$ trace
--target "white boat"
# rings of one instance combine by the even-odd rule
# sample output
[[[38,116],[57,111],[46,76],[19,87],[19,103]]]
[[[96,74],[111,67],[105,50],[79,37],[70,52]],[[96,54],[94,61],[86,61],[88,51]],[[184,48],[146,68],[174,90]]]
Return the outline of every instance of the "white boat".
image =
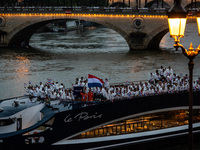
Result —
[[[16,98],[8,100],[2,101],[0,104],[1,111],[0,116],[0,134],[15,132],[15,131],[22,130],[34,125],[35,124],[40,120],[41,120],[42,115],[40,111],[44,108],[45,104],[37,101],[34,102],[32,101],[27,97],[22,97],[20,98]]]

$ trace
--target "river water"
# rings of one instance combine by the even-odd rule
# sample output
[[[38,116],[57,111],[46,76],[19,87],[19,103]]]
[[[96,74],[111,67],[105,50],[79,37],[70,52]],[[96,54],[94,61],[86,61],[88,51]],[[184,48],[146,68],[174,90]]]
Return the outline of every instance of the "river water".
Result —
[[[179,51],[175,51],[173,47],[173,41],[168,34],[163,38],[161,44],[160,43],[161,50],[157,51],[129,51],[128,43],[117,33],[110,29],[102,27],[91,27],[81,31],[73,31],[66,33],[37,33],[32,36],[30,43],[32,48],[26,49],[7,49],[9,48],[0,49],[0,86],[1,88],[0,93],[1,99],[18,96],[25,94],[24,87],[24,83],[29,83],[29,81],[34,85],[39,84],[39,81],[46,82],[48,77],[53,79],[51,80],[64,83],[66,87],[71,87],[72,83],[74,83],[76,77],[86,77],[89,73],[97,76],[103,79],[108,78],[110,83],[115,83],[131,81],[147,80],[150,72],[154,72],[156,67],[160,67],[162,65],[165,67],[171,66],[175,72],[179,74],[181,73],[185,74],[188,73],[188,65],[187,67],[188,59]],[[200,44],[196,24],[187,24],[186,29],[185,37],[181,39],[181,43],[188,49],[190,41],[194,43],[195,48]],[[200,77],[200,55],[195,59],[194,78]]]

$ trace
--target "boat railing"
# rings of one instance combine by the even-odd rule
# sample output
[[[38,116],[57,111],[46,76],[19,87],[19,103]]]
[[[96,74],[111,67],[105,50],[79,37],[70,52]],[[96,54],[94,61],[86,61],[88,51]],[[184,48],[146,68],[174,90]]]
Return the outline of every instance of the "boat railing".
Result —
[[[129,100],[133,100],[139,98],[145,97],[149,97],[161,95],[165,95],[168,94],[166,95],[177,94],[186,93],[189,91],[187,90],[181,90],[183,91],[178,91],[161,93],[157,93],[146,95],[142,95],[130,97],[120,97],[116,99],[97,99],[99,100],[94,99],[93,101],[83,101],[79,99],[77,100],[71,100],[55,99],[60,102],[58,103],[61,104],[68,107],[68,108],[72,109],[76,109],[84,107],[92,106],[106,103],[110,103],[110,102],[114,103],[120,101]],[[26,98],[31,98],[27,95],[25,96],[21,96],[9,98],[1,100],[0,101],[0,102],[8,100],[15,99],[19,100],[23,98],[23,97]],[[36,101],[32,101],[33,103],[37,101],[45,102],[44,101],[43,99],[43,101],[36,97],[37,99]],[[199,89],[195,89],[197,90],[194,90],[194,92],[198,92],[200,91]],[[54,101],[53,99],[52,101]],[[31,103],[31,100],[30,101]]]
[[[72,109],[76,109],[84,107],[92,106],[106,103],[113,103],[121,101],[132,100],[137,99],[135,98],[149,97],[161,95],[165,95],[168,94],[166,95],[177,94],[185,93],[189,92],[186,90],[182,90],[184,91],[180,91],[172,93],[166,93],[154,94],[148,95],[138,96],[127,98],[111,99],[110,101],[109,99],[101,100],[86,101],[76,100],[62,100],[61,103],[66,106],[70,107]],[[199,92],[200,90],[196,90],[193,92]]]
[[[23,98],[23,97],[27,98],[29,96],[24,96],[26,95],[22,96],[18,96],[9,98],[4,99],[0,99],[0,102],[3,101],[14,99],[16,99]]]
[[[68,108],[72,109],[76,109],[85,107],[97,105],[105,103],[110,102],[110,100],[94,101],[82,101],[78,100],[77,102],[76,100],[74,101],[69,100],[71,101],[63,101],[65,100],[61,101],[61,104],[68,107]]]

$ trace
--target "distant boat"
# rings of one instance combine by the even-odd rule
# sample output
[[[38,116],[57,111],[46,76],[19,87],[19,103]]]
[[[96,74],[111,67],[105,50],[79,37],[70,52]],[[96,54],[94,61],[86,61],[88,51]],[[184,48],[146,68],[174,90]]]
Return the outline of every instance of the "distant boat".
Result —
[[[72,30],[74,30],[78,29],[82,27],[82,25],[79,20],[75,20],[71,21],[65,21],[67,22],[63,21],[58,21],[54,23],[53,23],[50,25],[48,25],[50,29],[54,32],[64,32]]]
[[[59,28],[55,27],[51,29],[55,32],[64,32],[66,28]]]

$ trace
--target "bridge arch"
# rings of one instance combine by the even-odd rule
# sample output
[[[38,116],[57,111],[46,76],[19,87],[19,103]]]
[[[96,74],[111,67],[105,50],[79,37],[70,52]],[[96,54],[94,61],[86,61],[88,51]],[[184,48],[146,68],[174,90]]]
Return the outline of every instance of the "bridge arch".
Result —
[[[147,49],[159,49],[159,46],[162,39],[169,31],[168,23],[167,25],[163,25],[162,27],[156,29],[149,34],[148,33],[148,37],[145,39],[149,39],[151,40],[146,40],[147,44],[148,42]]]
[[[113,3],[109,6],[112,7],[128,7],[128,4],[121,2],[116,2],[114,3]]]
[[[20,45],[22,43],[26,44],[24,45],[29,45],[29,41],[32,35],[41,27],[53,21],[53,20],[49,21],[46,21],[34,23],[32,22],[33,23],[27,22],[22,24],[16,27],[9,33],[8,32],[8,37],[10,40],[8,44],[9,47],[16,47]]]
[[[11,47],[12,47],[17,43],[25,42],[28,45],[31,37],[36,31],[38,29],[49,23],[57,20],[66,19],[72,19],[83,20],[92,22],[97,23],[114,30],[115,31],[121,35],[127,42],[127,43],[131,43],[129,42],[128,41],[128,34],[122,29],[113,24],[111,23],[113,22],[108,22],[104,20],[98,18],[77,16],[67,16],[69,17],[64,16],[60,16],[58,17],[54,16],[52,17],[41,17],[40,19],[32,20],[34,21],[29,20],[22,23],[11,30],[7,35],[8,41],[9,39],[8,46]]]
[[[162,5],[162,2],[161,1],[153,0],[151,1],[147,3],[146,3],[144,7],[147,8],[158,8],[156,7],[161,8],[162,6],[163,5],[163,8],[167,8],[168,9],[172,7],[166,2],[164,0]]]

